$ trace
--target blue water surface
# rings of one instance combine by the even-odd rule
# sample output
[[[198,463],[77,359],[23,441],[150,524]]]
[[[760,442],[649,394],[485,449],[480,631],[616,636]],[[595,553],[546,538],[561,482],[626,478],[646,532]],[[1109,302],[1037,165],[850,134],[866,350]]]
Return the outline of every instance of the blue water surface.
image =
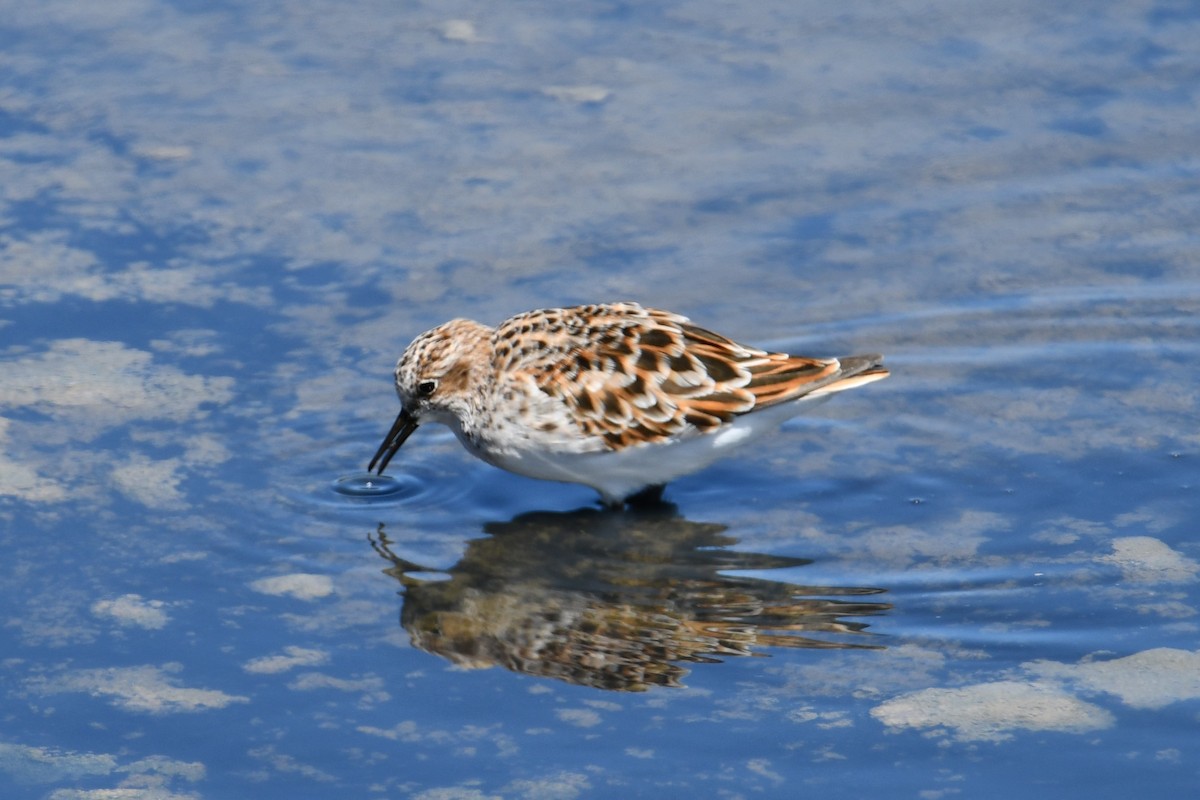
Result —
[[[1200,785],[1199,485],[1200,479],[1200,156],[1200,17],[1189,3],[811,3],[521,4],[79,2],[62,0],[0,17],[0,554],[0,796],[51,800],[251,798],[961,797],[1190,797]],[[815,356],[885,352],[892,375],[785,424],[780,434],[668,487],[661,507],[604,512],[588,488],[524,480],[471,459],[444,428],[423,425],[390,465],[387,491],[364,491],[365,467],[398,410],[389,372],[405,344],[424,329],[458,316],[493,324],[528,308],[629,299],[679,312],[746,343]]]

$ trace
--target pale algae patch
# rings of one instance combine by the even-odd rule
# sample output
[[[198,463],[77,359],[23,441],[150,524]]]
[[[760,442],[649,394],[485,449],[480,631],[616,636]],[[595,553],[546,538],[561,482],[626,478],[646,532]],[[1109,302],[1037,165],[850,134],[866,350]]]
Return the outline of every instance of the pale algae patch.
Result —
[[[32,502],[57,502],[67,498],[67,489],[62,483],[39,475],[34,468],[11,457],[8,452],[9,427],[13,424],[11,420],[0,416],[0,494],[15,497]]]
[[[1086,660],[1074,665],[1048,661],[1034,661],[1021,666],[1040,677],[1069,681],[1086,691],[1116,695],[1125,705],[1141,709],[1158,709],[1173,703],[1200,698],[1200,652],[1165,647],[1146,650],[1126,657],[1107,660]]]
[[[599,725],[602,721],[602,716],[593,709],[558,709],[555,713],[559,720],[576,727],[589,728]]]
[[[68,233],[64,231],[32,231],[17,236],[0,234],[0,273],[5,276],[4,286],[0,290],[0,304],[53,303],[69,296],[94,302],[121,301],[182,304],[207,308],[220,300],[264,307],[270,303],[270,292],[262,288],[239,285],[232,281],[215,279],[219,269],[212,264],[176,259],[166,265],[135,261],[116,269],[101,262],[96,253],[67,244]]]
[[[303,692],[329,690],[359,695],[358,704],[360,708],[367,708],[379,703],[384,703],[391,699],[391,695],[385,688],[387,684],[382,677],[372,674],[351,678],[342,678],[318,672],[302,673],[286,685],[290,690]]]
[[[921,728],[953,732],[953,738],[962,741],[1002,741],[1013,738],[1015,731],[1051,731],[1079,734],[1111,727],[1116,721],[1112,713],[1075,695],[1067,687],[1073,687],[1082,693],[1114,695],[1127,706],[1140,709],[1159,709],[1173,703],[1200,698],[1200,652],[1170,648],[1155,648],[1117,659],[1093,660],[1094,656],[1075,664],[1039,660],[1022,664],[1020,668],[1034,676],[1032,680],[1002,680],[954,688],[931,688],[904,694],[873,707],[871,714],[890,729]]]
[[[612,91],[604,86],[594,85],[581,85],[577,86],[547,86],[541,90],[544,95],[560,101],[581,104],[596,104],[604,102],[612,96]]]
[[[20,357],[5,363],[5,379],[0,385],[0,407],[36,408],[44,413],[81,415],[91,424],[114,425],[140,419],[160,419],[180,421],[191,418],[204,403],[225,404],[232,399],[233,378],[189,375],[172,366],[155,363],[152,353],[127,347],[121,343],[76,338],[53,341],[45,351]]]
[[[435,31],[446,41],[467,44],[475,44],[482,43],[488,40],[479,35],[473,22],[465,19],[450,19],[434,27]]]
[[[476,724],[464,725],[455,730],[438,727],[423,726],[411,720],[405,720],[386,728],[364,725],[356,729],[360,733],[406,744],[427,746],[438,749],[450,747],[457,756],[467,753],[493,752],[497,757],[506,758],[517,755],[521,750],[513,736],[504,732],[501,725],[497,724],[484,726]]]
[[[180,459],[174,458],[154,460],[142,454],[134,454],[112,468],[111,477],[116,489],[125,496],[150,508],[163,510],[183,508],[186,504],[181,487],[184,477],[181,471],[183,465]]]
[[[114,599],[97,601],[91,605],[91,611],[94,616],[112,619],[120,625],[130,627],[138,627],[149,630],[159,630],[166,626],[170,618],[165,609],[166,603],[158,600],[147,600],[137,594],[127,594]]]
[[[233,399],[233,378],[187,374],[175,367],[155,361],[154,354],[117,343],[75,338],[54,341],[38,352],[11,349],[0,354],[4,359],[4,380],[0,382],[0,412],[9,409],[36,412],[38,417],[50,417],[51,422],[20,422],[0,416],[0,493],[35,502],[60,502],[72,497],[67,487],[75,482],[75,495],[94,490],[96,483],[112,485],[123,495],[152,509],[178,509],[185,503],[181,485],[188,471],[196,466],[209,467],[229,457],[229,452],[213,447],[212,437],[201,433],[193,446],[186,436],[179,442],[189,454],[201,457],[195,466],[179,458],[157,458],[126,448],[120,454],[78,451],[73,458],[63,459],[62,448],[74,449],[118,426],[153,421],[180,423],[202,417],[204,404],[225,405]],[[9,453],[22,453],[22,461]]]
[[[242,665],[245,671],[258,674],[276,674],[285,672],[297,667],[314,666],[321,666],[329,661],[329,653],[323,650],[306,648],[295,646],[286,646],[282,654],[270,656],[265,656],[250,660]]]
[[[105,753],[83,752],[11,743],[0,743],[0,772],[8,775],[17,784],[77,783],[88,778],[92,782],[108,777],[115,781],[115,787],[94,789],[58,789],[45,796],[52,800],[197,800],[198,794],[173,792],[170,784],[178,782],[195,783],[205,778],[207,771],[203,763],[179,761],[161,755],[153,755],[123,763],[121,756]]]
[[[82,753],[65,751],[54,748],[35,747],[9,743],[0,743],[0,770],[23,783],[38,783],[74,780],[91,775],[108,775],[118,767],[116,757],[110,754]]]
[[[871,715],[889,727],[897,729],[913,728],[950,729],[957,740],[998,742],[1011,739],[1017,730],[1081,733],[1107,728],[1113,725],[1115,719],[1107,710],[1078,699],[1055,685],[1017,681],[998,681],[956,688],[932,688],[906,694],[872,708]]]
[[[248,697],[227,694],[219,690],[181,686],[173,675],[183,670],[182,664],[168,663],[161,666],[147,665],[131,667],[90,669],[73,671],[54,678],[39,678],[30,680],[27,685],[34,693],[46,695],[77,692],[110,699],[112,704],[125,710],[152,714],[187,713],[219,709],[235,704],[250,702]]]
[[[250,588],[259,593],[278,596],[288,596],[298,599],[309,601],[326,597],[334,592],[333,583],[329,576],[309,573],[295,573],[256,580],[250,584]]]
[[[1124,580],[1132,583],[1145,584],[1191,582],[1196,580],[1200,565],[1194,560],[1183,555],[1159,539],[1147,536],[1130,536],[1113,539],[1111,554],[1099,557],[1097,561],[1114,565],[1121,570]]]

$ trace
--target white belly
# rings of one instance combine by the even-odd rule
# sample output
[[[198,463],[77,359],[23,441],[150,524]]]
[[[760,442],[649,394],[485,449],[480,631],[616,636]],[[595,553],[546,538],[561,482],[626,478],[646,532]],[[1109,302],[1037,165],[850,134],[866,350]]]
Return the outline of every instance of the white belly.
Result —
[[[691,433],[665,443],[640,444],[615,451],[571,452],[566,450],[530,447],[489,450],[476,446],[460,433],[460,439],[470,452],[489,463],[515,473],[534,478],[587,485],[600,493],[607,504],[618,504],[627,497],[650,486],[660,485],[700,470],[737,448],[747,444],[776,429],[783,421],[828,398],[820,397],[779,406],[741,416],[711,434]]]

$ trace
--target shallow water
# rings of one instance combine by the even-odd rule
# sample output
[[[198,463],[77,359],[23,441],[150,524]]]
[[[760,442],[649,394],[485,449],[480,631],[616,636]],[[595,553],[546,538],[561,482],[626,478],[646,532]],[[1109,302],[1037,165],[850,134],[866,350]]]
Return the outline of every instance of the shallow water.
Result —
[[[706,2],[659,6],[236,6],[141,1],[118,4],[47,3],[2,27],[0,112],[0,619],[0,795],[13,798],[482,797],[1068,797],[1191,796],[1200,782],[1200,646],[1197,642],[1200,316],[1199,16],[1189,4],[992,5],[763,3],[737,12]],[[524,480],[468,458],[447,430],[423,426],[388,467],[396,491],[348,495],[397,412],[390,366],[413,335],[457,315],[494,323],[525,308],[628,298],[678,311],[744,342],[817,356],[882,351],[893,374],[786,424],[780,435],[667,487],[665,506],[643,513],[600,511],[590,489]]]

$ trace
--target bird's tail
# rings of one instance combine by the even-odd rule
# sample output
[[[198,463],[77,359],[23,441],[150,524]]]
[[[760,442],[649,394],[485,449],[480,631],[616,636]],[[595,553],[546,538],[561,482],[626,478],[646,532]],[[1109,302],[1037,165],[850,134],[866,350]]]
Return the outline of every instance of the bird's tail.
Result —
[[[814,398],[835,393],[854,388],[885,378],[890,374],[889,370],[882,366],[883,355],[875,354],[845,357],[838,359],[840,370],[836,379],[808,393],[807,397]]]

